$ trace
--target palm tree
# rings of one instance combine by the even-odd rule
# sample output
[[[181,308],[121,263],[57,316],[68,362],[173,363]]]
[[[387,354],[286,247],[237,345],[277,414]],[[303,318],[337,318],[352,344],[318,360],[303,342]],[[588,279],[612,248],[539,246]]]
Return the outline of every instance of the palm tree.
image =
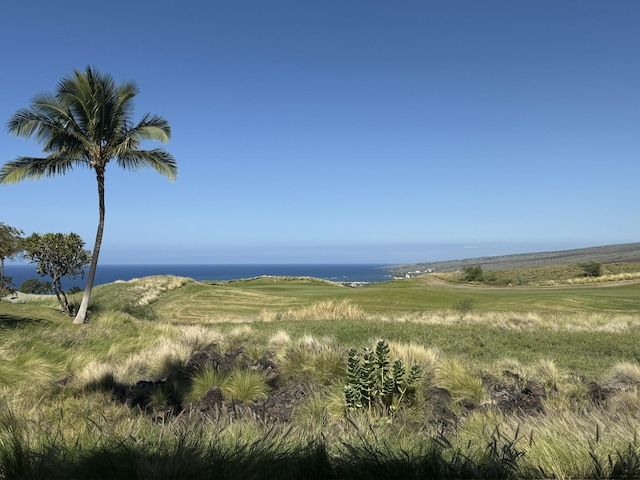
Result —
[[[38,179],[44,176],[50,177],[70,171],[74,166],[88,166],[95,172],[98,188],[99,210],[99,220],[85,292],[74,322],[79,324],[85,322],[96,270],[103,235],[105,211],[105,171],[108,163],[113,159],[123,169],[134,170],[149,166],[173,181],[177,175],[177,165],[172,155],[162,149],[144,150],[140,148],[142,140],[168,141],[170,137],[170,127],[165,119],[156,115],[146,114],[135,126],[130,118],[133,110],[133,99],[139,90],[136,84],[130,81],[117,86],[112,77],[87,67],[83,72],[75,70],[72,75],[61,80],[55,93],[42,93],[34,98],[29,108],[19,110],[10,119],[7,125],[9,133],[26,138],[32,137],[43,145],[44,158],[20,157],[3,165],[0,171],[0,183],[15,183],[25,179]]]

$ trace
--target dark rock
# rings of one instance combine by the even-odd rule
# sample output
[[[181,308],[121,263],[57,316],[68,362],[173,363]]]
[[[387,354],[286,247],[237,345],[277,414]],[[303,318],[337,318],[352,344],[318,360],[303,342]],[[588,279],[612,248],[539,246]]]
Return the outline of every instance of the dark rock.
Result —
[[[608,399],[616,393],[614,389],[605,387],[595,382],[590,382],[588,385],[587,397],[595,404],[599,406],[606,405]]]
[[[535,383],[531,381],[528,381],[525,386],[525,387],[522,391],[522,393],[536,397],[546,397],[546,391],[544,387]]]
[[[198,410],[202,412],[210,411],[215,410],[217,411],[221,409],[223,405],[224,399],[221,389],[217,386],[213,386],[208,390],[198,403]]]

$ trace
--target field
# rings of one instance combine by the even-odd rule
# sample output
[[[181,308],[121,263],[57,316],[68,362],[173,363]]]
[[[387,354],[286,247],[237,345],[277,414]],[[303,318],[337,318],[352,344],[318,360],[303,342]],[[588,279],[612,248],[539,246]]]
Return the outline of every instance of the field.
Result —
[[[153,277],[95,287],[88,324],[76,327],[47,298],[0,306],[0,478],[580,478],[640,478],[640,446],[636,435],[640,417],[640,284],[636,277],[640,264],[618,264],[595,282],[585,282],[574,265],[523,268],[499,273],[506,278],[527,279],[519,284],[500,280],[489,286],[466,284],[454,275],[430,275],[353,288],[311,278],[259,278],[234,282],[202,283],[179,277]]]

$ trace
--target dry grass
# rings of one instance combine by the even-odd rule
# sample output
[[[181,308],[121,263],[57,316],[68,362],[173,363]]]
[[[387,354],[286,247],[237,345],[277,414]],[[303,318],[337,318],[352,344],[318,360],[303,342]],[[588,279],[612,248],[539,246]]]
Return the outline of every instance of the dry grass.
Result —
[[[310,335],[305,335],[300,339],[285,346],[279,366],[284,378],[307,383],[314,383],[320,385],[328,385],[345,375],[346,348],[336,343],[334,339],[327,337],[318,339]]]
[[[570,285],[583,285],[600,283],[611,282],[616,282],[631,281],[640,279],[640,272],[630,272],[626,273],[604,275],[597,277],[582,277],[569,279],[565,282]]]
[[[269,348],[277,352],[282,352],[292,341],[290,336],[285,330],[280,330],[270,337],[268,344]]]
[[[394,341],[389,341],[388,344],[390,351],[390,358],[394,359],[400,359],[405,365],[409,366],[416,364],[420,365],[422,372],[428,374],[434,370],[440,358],[440,352],[435,348],[427,348],[421,345],[411,342],[407,343]]]
[[[432,325],[475,325],[511,331],[534,331],[538,330],[606,332],[619,333],[640,330],[640,318],[635,314],[615,313],[563,312],[520,312],[498,311],[473,311],[462,316],[455,310],[399,312],[391,314],[368,314],[367,319],[403,323],[408,323]]]
[[[226,341],[225,337],[216,330],[201,326],[191,326],[179,327],[168,325],[154,326],[155,335],[157,340],[147,346],[147,339],[133,338],[130,344],[120,345],[116,344],[110,349],[105,361],[92,361],[80,368],[75,373],[76,378],[81,384],[102,383],[111,376],[114,380],[128,384],[133,384],[141,379],[154,380],[165,378],[186,364],[194,353],[222,343]],[[116,316],[125,314],[117,313]]]
[[[440,362],[436,370],[435,383],[438,387],[445,388],[450,392],[454,408],[461,400],[468,399],[478,404],[482,404],[488,399],[480,377],[465,366],[457,359],[449,358]]]
[[[157,301],[160,296],[165,293],[184,286],[195,281],[189,278],[167,275],[153,276],[133,279],[127,282],[129,284],[133,286],[133,292],[137,298],[136,306],[145,306]]]
[[[640,363],[623,362],[614,366],[607,378],[606,382],[608,386],[620,390],[636,389],[640,384]]]
[[[525,454],[523,458],[525,463],[531,463],[531,467],[540,471],[543,478],[567,479],[572,478],[592,478],[595,463],[591,454],[604,459],[613,452],[624,452],[627,446],[635,441],[637,433],[638,411],[626,411],[623,417],[619,413],[598,409],[592,409],[588,411],[574,411],[565,407],[553,408],[552,404],[546,404],[546,413],[542,415],[523,417],[502,414],[491,410],[479,411],[465,419],[458,429],[455,442],[463,448],[467,445],[483,445],[482,439],[487,439],[497,431],[505,439],[517,439],[515,446]]]
[[[362,308],[349,299],[338,300],[327,300],[314,303],[310,305],[289,309],[283,312],[279,312],[266,309],[261,312],[260,317],[261,321],[288,320],[351,320],[364,319],[368,317]]]

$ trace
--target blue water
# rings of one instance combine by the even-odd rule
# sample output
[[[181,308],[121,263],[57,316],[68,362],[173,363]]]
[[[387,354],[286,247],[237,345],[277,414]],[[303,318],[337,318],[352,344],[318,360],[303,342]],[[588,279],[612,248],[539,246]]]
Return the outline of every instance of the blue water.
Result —
[[[230,280],[255,277],[264,275],[277,276],[307,276],[335,281],[356,282],[379,282],[386,281],[392,278],[382,265],[360,264],[284,264],[224,265],[98,265],[94,285],[109,283],[119,280],[127,280],[154,275],[173,275],[191,278],[198,281],[211,280]],[[37,278],[43,281],[50,281],[49,277],[39,277],[33,265],[7,264],[5,268],[5,275],[12,277],[14,285],[18,287],[26,280],[30,278]],[[67,290],[74,286],[84,288],[86,280],[78,278],[74,281],[64,277],[62,281],[63,288]]]

